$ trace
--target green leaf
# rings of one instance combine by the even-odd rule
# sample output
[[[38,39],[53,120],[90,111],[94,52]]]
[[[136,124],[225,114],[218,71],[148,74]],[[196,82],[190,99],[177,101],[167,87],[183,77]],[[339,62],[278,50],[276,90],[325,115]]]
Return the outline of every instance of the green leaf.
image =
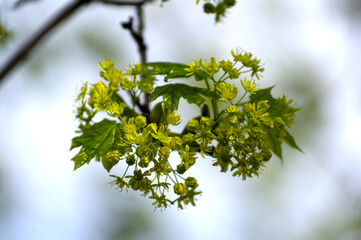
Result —
[[[165,62],[153,62],[145,64],[148,68],[147,69],[142,71],[141,74],[144,75],[166,75],[164,79],[165,82],[168,82],[169,79],[182,78],[188,78],[192,76],[193,75],[189,75],[189,72],[184,69],[188,67],[186,64],[179,63]],[[201,69],[200,69],[194,74],[195,80],[199,81],[207,79],[210,79],[211,77],[207,72]]]
[[[282,117],[284,113],[292,112],[294,113],[302,109],[298,108],[295,108],[291,106],[288,105],[286,97],[284,96],[280,98],[275,99],[271,94],[271,90],[272,90],[274,86],[268,88],[260,90],[250,96],[250,102],[252,102],[256,103],[262,100],[268,100],[268,101],[270,107],[268,111],[272,117]]]
[[[132,109],[130,107],[126,106],[123,111],[123,112],[122,116],[126,116],[128,118],[135,117],[139,115],[139,114]]]
[[[156,104],[153,108],[151,112],[149,117],[149,121],[152,123],[162,123],[166,122],[166,116],[163,110],[162,104],[164,104],[161,101],[160,103]]]
[[[196,81],[206,80],[207,79],[211,79],[211,75],[209,74],[205,71],[201,69],[197,71],[194,75]]]
[[[262,89],[258,91],[255,92],[255,94],[251,94],[250,98],[250,102],[256,102],[254,103],[264,100],[268,100],[270,105],[271,105],[274,100],[275,102],[275,100],[271,94],[271,90],[272,90],[274,86],[264,89]]]
[[[272,128],[268,130],[267,129],[266,135],[266,139],[265,137],[266,143],[270,149],[275,155],[279,157],[282,162],[283,162],[282,149],[281,144],[277,137],[277,130],[273,128]]]
[[[153,101],[162,95],[165,107],[172,111],[176,111],[178,109],[178,105],[181,97],[187,100],[188,103],[198,105],[199,107],[206,101],[200,94],[210,97],[215,97],[214,93],[208,90],[202,88],[194,87],[184,84],[170,84],[162,86],[156,87],[153,92],[151,96],[151,101]]]
[[[295,114],[294,113],[300,110],[299,108],[295,108],[287,103],[287,100],[285,96],[276,99],[271,95],[271,91],[273,87],[269,87],[271,88],[262,89],[256,92],[256,94],[252,94],[250,97],[250,101],[256,103],[262,100],[268,100],[269,106],[271,107],[267,110],[272,118],[280,117],[286,122],[286,126],[290,127],[291,123],[290,125],[287,121],[287,118],[284,118],[285,115]],[[291,147],[296,149],[302,152],[302,151],[297,145],[294,139],[291,135],[290,133],[285,130],[284,131],[286,132],[286,136],[284,137],[284,141]],[[275,148],[274,151],[277,151],[275,146],[274,144]],[[275,153],[277,156],[276,152]]]
[[[187,66],[187,65],[179,63],[163,62],[153,62],[145,64],[148,68],[140,73],[143,75],[166,75],[164,79],[165,83],[166,82],[170,79],[179,78],[187,78],[190,76],[185,76],[189,73],[185,70],[184,70]]]
[[[111,100],[115,102],[120,103],[124,102],[123,98],[118,94],[119,93],[114,92],[111,97]]]
[[[78,147],[82,146],[84,143],[84,136],[82,135],[80,136],[74,137],[72,140],[71,146],[70,150],[71,150]]]
[[[80,167],[86,163],[90,163],[89,162],[92,158],[88,161],[89,157],[84,148],[81,148],[81,149],[78,154],[71,159],[73,162],[74,160],[74,170],[75,170]]]
[[[116,131],[118,135],[120,133],[120,129],[117,122],[105,119],[100,122],[96,123],[89,128],[82,136],[77,137],[73,139],[72,148],[82,146],[81,150],[77,155],[72,158],[75,164],[74,170],[75,170],[86,163],[88,163],[94,158],[96,154],[103,154],[111,147],[114,142],[116,133]]]
[[[103,167],[108,171],[106,172],[110,172],[110,170],[119,162],[113,162],[109,161],[106,157],[102,157],[102,163]]]
[[[289,146],[298,150],[301,152],[303,152],[302,149],[299,148],[294,139],[292,135],[287,131],[285,131],[286,133],[286,137],[285,135],[284,139]]]

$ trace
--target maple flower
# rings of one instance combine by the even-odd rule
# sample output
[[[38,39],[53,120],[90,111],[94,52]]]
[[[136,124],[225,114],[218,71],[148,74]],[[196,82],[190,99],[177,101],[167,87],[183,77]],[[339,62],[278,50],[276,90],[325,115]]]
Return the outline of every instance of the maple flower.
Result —
[[[247,80],[245,77],[244,79],[240,81],[242,85],[242,86],[246,92],[251,94],[255,94],[255,92],[260,90],[261,89],[256,89],[257,84],[255,84],[255,82],[251,80]]]
[[[224,97],[219,99],[219,101],[228,101],[230,102],[234,100],[234,99],[237,95],[238,91],[235,85],[222,82],[216,86],[216,90],[224,96]]]
[[[211,60],[211,62],[208,62],[206,59],[203,63],[201,60],[201,65],[206,71],[207,72],[211,74],[214,74],[218,72],[220,68],[220,67],[214,57],[212,57]]]
[[[185,76],[190,76],[196,73],[199,69],[201,65],[202,59],[196,60],[193,58],[193,61],[188,63],[189,64],[186,64],[188,67],[184,69],[185,71],[190,72]]]

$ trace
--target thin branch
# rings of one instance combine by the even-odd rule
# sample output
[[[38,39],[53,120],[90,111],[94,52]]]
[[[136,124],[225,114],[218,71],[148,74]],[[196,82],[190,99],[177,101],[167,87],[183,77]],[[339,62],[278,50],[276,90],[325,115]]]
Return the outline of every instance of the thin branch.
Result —
[[[142,63],[146,63],[147,61],[147,54],[146,56],[147,47],[145,43],[144,36],[144,20],[143,7],[141,6],[137,6],[137,15],[139,23],[138,24],[138,35],[140,36],[139,49]]]
[[[150,0],[143,0],[133,1],[129,0],[127,1],[105,0],[74,0],[68,4],[62,9],[48,22],[41,28],[32,36],[6,61],[5,61],[4,65],[0,70],[0,85],[3,80],[19,63],[23,61],[36,46],[48,33],[62,22],[73,14],[76,10],[82,6],[91,2],[97,2],[121,6],[140,6]]]
[[[25,42],[25,44],[18,49],[18,51],[5,62],[5,66],[1,69],[0,74],[0,83],[6,75],[19,63],[24,60],[31,51],[40,41],[45,36],[54,28],[67,18],[73,13],[80,7],[85,4],[90,2],[90,0],[86,1],[73,1],[67,5],[62,9],[48,22],[37,32]]]
[[[145,43],[144,36],[144,21],[143,6],[137,6],[137,16],[139,20],[138,27],[138,35],[140,36],[141,40],[139,44],[139,51],[142,63],[147,63],[147,47]],[[146,93],[144,97],[144,102],[143,107],[144,105],[144,111],[142,111],[146,114],[150,114],[150,109],[149,105],[150,99],[150,94],[148,93]]]
[[[144,42],[144,38],[143,37],[142,32],[136,31],[134,30],[133,23],[133,19],[131,16],[128,21],[121,24],[124,29],[128,30],[135,41],[138,47],[138,50],[140,54],[141,61],[142,63],[146,63],[146,46]]]
[[[130,33],[132,37],[135,41],[138,47],[138,51],[140,55],[140,59],[142,63],[146,63],[147,61],[146,50],[147,52],[147,46],[146,46],[143,34],[144,26],[144,25],[143,5],[137,6],[138,30],[135,30],[133,24],[133,19],[132,17],[126,22],[121,23],[122,27],[130,32]],[[144,99],[144,104],[141,104],[139,100],[135,104],[139,107],[143,114],[149,114],[150,112],[149,103],[150,99],[150,95],[149,94],[145,94]]]

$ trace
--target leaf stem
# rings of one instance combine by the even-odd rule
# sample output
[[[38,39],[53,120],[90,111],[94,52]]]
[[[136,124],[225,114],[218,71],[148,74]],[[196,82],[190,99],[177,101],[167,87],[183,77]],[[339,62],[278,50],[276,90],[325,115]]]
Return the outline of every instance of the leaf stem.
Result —
[[[215,99],[212,98],[211,100],[213,111],[214,119],[215,121],[218,117],[218,107],[216,102]],[[208,90],[212,91],[207,79],[205,79],[205,80]],[[216,83],[213,77],[213,74],[212,76],[212,80],[211,78],[212,82],[213,80],[214,88],[215,89],[215,85]],[[212,90],[214,91],[216,90],[214,90]]]
[[[242,101],[245,96],[246,96],[247,92],[245,92],[241,98],[236,104],[237,105]]]
[[[125,176],[130,166],[131,165],[128,165],[122,177],[123,180]]]

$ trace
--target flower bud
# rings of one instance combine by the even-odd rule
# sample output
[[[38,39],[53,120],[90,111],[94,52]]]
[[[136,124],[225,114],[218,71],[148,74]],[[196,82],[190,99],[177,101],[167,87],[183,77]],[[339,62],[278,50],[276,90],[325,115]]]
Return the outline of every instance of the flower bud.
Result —
[[[176,183],[174,186],[174,193],[176,193],[178,195],[182,196],[186,195],[187,190],[187,186],[185,184],[181,183]]]
[[[238,117],[236,115],[232,115],[230,116],[229,116],[228,120],[230,124],[233,124],[231,125],[236,124],[238,123]]]
[[[187,127],[187,129],[191,131],[195,131],[199,126],[199,124],[198,120],[194,119],[190,119],[192,120],[189,120]]]
[[[229,78],[232,79],[236,79],[240,76],[240,72],[236,69],[231,69],[228,73]]]
[[[224,72],[228,72],[232,70],[233,66],[233,63],[230,61],[229,60],[227,61],[222,60],[220,63],[221,66]]]
[[[215,9],[216,10],[214,5],[208,2],[204,4],[203,7],[204,12],[208,14],[213,13],[215,13]]]
[[[210,127],[212,125],[213,121],[211,118],[205,117],[202,116],[200,120],[200,124],[206,127]]]
[[[185,184],[189,187],[196,187],[198,186],[197,181],[198,180],[193,177],[189,177],[185,180]]]
[[[194,139],[194,135],[192,133],[188,133],[184,135],[183,136],[183,143],[186,144],[190,144],[192,143]]]
[[[181,121],[181,117],[180,115],[175,113],[176,112],[173,112],[167,116],[167,122],[172,125],[179,125]]]
[[[185,164],[181,164],[177,165],[177,171],[176,169],[177,173],[182,174],[186,171],[186,169],[184,165]]]
[[[139,162],[139,166],[143,168],[145,168],[149,166],[150,161],[148,157],[143,157]]]
[[[126,162],[128,165],[134,165],[136,161],[135,156],[133,155],[129,155],[128,157],[127,155]]]
[[[137,128],[141,128],[145,127],[147,123],[146,119],[147,118],[141,115],[140,115],[136,117],[135,118],[135,124]]]
[[[229,105],[226,110],[228,113],[234,113],[238,112],[238,107],[235,105]]]

